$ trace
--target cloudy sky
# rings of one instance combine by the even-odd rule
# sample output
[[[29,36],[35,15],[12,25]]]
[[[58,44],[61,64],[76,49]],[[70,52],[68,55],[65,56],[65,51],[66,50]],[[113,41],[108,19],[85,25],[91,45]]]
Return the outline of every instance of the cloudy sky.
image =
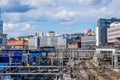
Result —
[[[0,5],[2,8],[2,19],[4,22],[4,33],[7,33],[9,37],[16,37],[22,35],[26,35],[33,34],[36,32],[43,32],[45,33],[51,30],[56,32],[59,33],[68,33],[81,32],[85,32],[87,29],[92,28],[94,31],[95,29],[97,20],[100,18],[109,18],[113,17],[120,18],[120,0],[0,0]]]

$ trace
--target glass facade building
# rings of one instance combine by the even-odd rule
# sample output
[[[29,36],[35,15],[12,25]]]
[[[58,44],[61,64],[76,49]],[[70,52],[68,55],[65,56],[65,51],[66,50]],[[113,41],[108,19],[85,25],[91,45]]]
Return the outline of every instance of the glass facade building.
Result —
[[[100,41],[99,39],[100,43],[99,41],[100,44],[98,45],[106,45],[107,43],[107,28],[109,28],[110,24],[114,22],[120,22],[120,19],[113,18],[109,19],[101,18],[97,21],[97,27],[99,27],[99,32],[98,30],[99,34],[99,37]]]
[[[3,22],[4,21],[0,20],[0,33],[3,33]]]
[[[2,41],[3,37],[2,33],[3,35],[3,22],[4,21],[0,20],[0,46],[2,46]]]

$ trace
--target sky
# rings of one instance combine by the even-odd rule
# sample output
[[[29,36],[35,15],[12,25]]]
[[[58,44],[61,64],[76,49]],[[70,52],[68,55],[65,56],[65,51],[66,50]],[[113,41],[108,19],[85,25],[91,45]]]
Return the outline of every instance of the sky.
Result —
[[[120,18],[120,0],[0,0],[0,6],[2,9],[2,15],[1,19],[4,21],[3,30],[4,28],[4,33],[8,34],[8,37],[15,37],[28,35],[33,34],[36,32],[41,32],[46,33],[49,31],[54,31],[57,33],[63,34],[66,33],[76,33],[85,32],[89,29],[91,29],[95,30],[96,25],[99,18],[110,18],[114,17],[116,18]]]

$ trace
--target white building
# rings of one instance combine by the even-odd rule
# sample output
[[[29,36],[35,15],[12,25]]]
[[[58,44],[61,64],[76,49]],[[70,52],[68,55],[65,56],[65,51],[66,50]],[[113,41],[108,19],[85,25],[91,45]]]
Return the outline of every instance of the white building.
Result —
[[[95,63],[97,63],[98,66],[102,64],[102,65],[106,65],[114,68],[118,68],[120,65],[120,50],[113,48],[96,48],[96,52],[94,54],[93,61],[94,59]]]
[[[44,37],[41,37],[40,40],[40,45],[38,46],[43,47],[49,46],[48,45],[48,39],[45,35]]]
[[[96,46],[100,46],[101,43],[100,38],[100,27],[96,27]]]
[[[66,49],[67,47],[67,39],[61,36],[57,38],[57,49]]]
[[[67,48],[67,42],[66,38],[65,38],[62,36],[43,36],[45,37],[41,37],[40,40],[40,47],[55,47],[57,49],[63,49]]]
[[[37,49],[39,48],[39,44],[40,40],[39,42],[39,37],[35,36],[34,37],[30,37],[28,41],[28,49],[34,49],[32,50]]]
[[[36,32],[35,36],[42,37],[44,36],[43,32]]]
[[[113,22],[107,30],[107,35],[108,37],[107,36],[108,44],[115,45],[119,45],[120,47],[120,22],[114,22],[114,24]]]
[[[49,31],[49,33],[46,33],[46,36],[56,36],[56,33],[53,31]]]

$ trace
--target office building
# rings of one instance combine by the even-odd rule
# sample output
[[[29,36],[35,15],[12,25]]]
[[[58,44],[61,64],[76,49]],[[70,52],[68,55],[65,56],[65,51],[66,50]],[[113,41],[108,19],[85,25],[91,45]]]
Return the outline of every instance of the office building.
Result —
[[[81,38],[81,48],[85,48],[86,49],[91,48],[91,49],[96,47],[96,36],[95,32],[90,29],[88,30],[87,30],[86,34],[82,37]]]
[[[120,19],[113,18],[109,19],[101,18],[97,21],[97,26],[96,30],[97,28],[96,32],[97,31],[96,35],[97,34],[96,38],[97,42],[97,46],[102,46],[107,45],[107,29],[110,25],[111,23],[116,22],[120,22]]]
[[[35,36],[31,37],[30,37],[28,41],[28,49],[36,50],[39,49],[39,41],[40,43],[39,39],[40,41],[39,37]]]
[[[7,46],[7,34],[0,34],[0,48],[3,48]]]
[[[56,36],[56,33],[53,31],[48,31],[50,32],[45,35],[47,36]]]
[[[96,45],[97,47],[100,46],[100,28],[98,27],[96,27]]]
[[[1,19],[1,7],[0,10],[0,48],[8,46],[7,45],[7,34],[3,34],[3,21]]]
[[[62,36],[58,36],[57,39],[57,49],[66,49],[67,47],[67,43],[68,45],[67,40],[66,38]]]
[[[0,8],[0,34],[3,34],[3,21],[1,19],[1,6]]]
[[[81,37],[81,48],[87,48],[85,49],[91,48],[95,48],[96,46],[96,36],[83,36],[85,37]]]
[[[35,36],[42,37],[45,35],[41,32],[37,32],[36,31]]]
[[[3,21],[1,19],[1,6],[0,9],[0,36],[2,39],[3,34],[2,36],[3,32]],[[1,40],[0,42],[2,42]]]
[[[3,34],[3,22],[4,21],[0,20],[0,34]]]
[[[33,35],[28,35],[30,36],[21,36],[17,37],[17,40],[24,40],[28,41],[30,37],[33,37]]]
[[[7,34],[2,34],[2,46],[7,47],[7,42],[8,38],[7,40]]]
[[[108,44],[111,45],[116,45],[120,46],[120,22],[115,22],[113,23],[112,23],[108,29],[107,34],[108,32],[107,36],[108,34],[108,38],[107,41],[108,39]]]
[[[57,49],[66,49],[67,47],[67,39],[62,36],[43,36],[45,37],[41,37],[40,40],[40,47],[53,47]]]
[[[49,39],[45,36],[43,37],[41,37],[40,40],[40,45],[38,46],[43,47],[47,47],[48,46],[47,42],[48,44],[47,39]]]

